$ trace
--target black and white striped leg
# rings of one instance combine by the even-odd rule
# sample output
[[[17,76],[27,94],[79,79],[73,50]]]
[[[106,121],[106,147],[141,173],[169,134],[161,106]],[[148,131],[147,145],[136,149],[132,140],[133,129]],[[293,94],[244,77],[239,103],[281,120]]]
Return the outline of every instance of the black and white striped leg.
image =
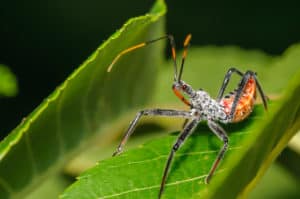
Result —
[[[213,131],[218,138],[222,140],[224,144],[222,148],[220,150],[217,157],[212,166],[208,175],[205,180],[207,184],[211,181],[210,180],[218,166],[221,160],[223,159],[224,155],[228,148],[228,142],[229,140],[227,135],[225,131],[223,128],[213,121],[209,120],[208,119],[208,124],[209,128]]]
[[[222,98],[225,90],[228,84],[231,77],[232,73],[234,73],[234,72],[241,76],[244,76],[244,74],[237,69],[235,68],[230,68],[227,72],[225,76],[221,87],[218,94],[217,101],[220,101]]]
[[[182,129],[184,129],[189,120],[190,119],[185,119],[182,125]]]
[[[186,124],[185,127],[177,139],[174,145],[173,146],[168,158],[163,175],[162,182],[161,180],[161,185],[158,197],[158,199],[160,199],[162,194],[164,190],[164,188],[170,167],[171,163],[176,152],[180,147],[189,135],[191,135],[195,128],[199,122],[199,120],[192,120]]]
[[[113,155],[114,156],[122,152],[123,147],[126,143],[129,137],[130,137],[134,130],[138,122],[142,116],[162,116],[173,117],[190,118],[191,116],[189,112],[187,111],[176,110],[160,109],[147,109],[149,110],[145,110],[139,111],[136,115],[136,116],[133,121],[132,120],[118,147]]]

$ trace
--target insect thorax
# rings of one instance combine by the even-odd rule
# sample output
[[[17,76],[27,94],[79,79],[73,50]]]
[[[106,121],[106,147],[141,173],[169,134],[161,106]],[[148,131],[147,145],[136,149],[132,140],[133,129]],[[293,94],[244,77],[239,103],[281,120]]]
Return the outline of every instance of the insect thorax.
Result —
[[[210,119],[215,121],[219,121],[223,123],[227,123],[228,118],[225,112],[224,107],[215,100],[211,98],[207,92],[200,90],[198,90],[194,96],[195,97],[191,98],[191,103],[194,110],[192,111],[196,111],[201,115],[201,119],[203,120],[207,120]]]

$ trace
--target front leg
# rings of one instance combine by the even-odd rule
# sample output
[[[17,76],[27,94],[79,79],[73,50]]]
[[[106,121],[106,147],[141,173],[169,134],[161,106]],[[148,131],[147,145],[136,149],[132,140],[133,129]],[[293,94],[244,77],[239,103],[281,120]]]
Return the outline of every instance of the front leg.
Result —
[[[117,149],[113,155],[114,156],[122,152],[123,147],[126,143],[129,138],[133,132],[137,124],[141,117],[145,115],[154,116],[159,116],[176,117],[187,118],[185,119],[191,118],[190,112],[186,111],[179,110],[163,109],[149,109],[145,110],[139,111],[133,121],[131,121],[131,122],[119,145]]]

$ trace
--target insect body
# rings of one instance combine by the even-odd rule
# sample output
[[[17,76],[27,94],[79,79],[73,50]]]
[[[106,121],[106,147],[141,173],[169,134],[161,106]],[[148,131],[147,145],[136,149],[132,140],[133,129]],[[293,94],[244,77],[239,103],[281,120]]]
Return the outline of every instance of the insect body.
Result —
[[[130,124],[114,155],[116,155],[122,152],[123,147],[134,130],[139,120],[143,116],[155,116],[178,117],[185,118],[187,122],[185,124],[181,132],[173,146],[169,155],[162,178],[160,190],[157,198],[161,198],[164,188],[170,166],[175,153],[182,145],[189,135],[191,135],[197,125],[201,121],[207,121],[208,126],[215,135],[224,143],[217,156],[206,178],[206,183],[209,183],[210,180],[223,157],[228,147],[228,137],[226,133],[219,123],[234,123],[244,120],[252,112],[256,96],[256,88],[261,96],[265,109],[267,109],[267,98],[266,98],[254,72],[250,71],[243,73],[234,68],[230,68],[226,74],[218,95],[216,99],[211,98],[208,93],[202,90],[195,90],[181,79],[185,58],[187,54],[187,49],[192,35],[188,34],[184,42],[184,49],[180,69],[178,73],[177,68],[175,44],[173,36],[168,35],[136,45],[125,50],[118,54],[107,70],[110,71],[115,62],[124,54],[162,39],[169,39],[171,46],[174,69],[174,80],[172,88],[175,95],[184,103],[191,108],[187,111],[183,110],[161,109],[148,109],[139,111],[134,119]],[[227,95],[223,96],[226,88],[233,73],[238,74],[241,78],[240,82],[235,90]],[[187,100],[183,94],[189,97]]]
[[[257,86],[259,90],[261,94],[263,93],[259,84],[257,85],[257,82],[255,73],[248,71],[245,75],[245,82],[246,83],[242,82],[240,84],[244,84],[243,88],[239,91],[239,93],[237,88],[234,92],[231,92],[227,95],[221,99],[220,103],[225,109],[226,114],[228,115],[232,114],[232,118],[233,117],[231,122],[238,122],[243,120],[249,116],[253,109],[255,100],[256,100],[256,88]],[[233,106],[235,98],[239,99],[234,103],[238,103],[237,104],[235,109],[233,113],[232,105]],[[231,74],[231,71],[234,71],[238,73],[240,72],[233,68],[229,70],[227,74]],[[265,109],[267,107],[265,97],[264,95],[263,99],[263,103],[264,101]],[[242,72],[240,75],[243,76]],[[238,86],[240,87],[242,86],[240,85]],[[239,96],[235,95],[239,94]]]

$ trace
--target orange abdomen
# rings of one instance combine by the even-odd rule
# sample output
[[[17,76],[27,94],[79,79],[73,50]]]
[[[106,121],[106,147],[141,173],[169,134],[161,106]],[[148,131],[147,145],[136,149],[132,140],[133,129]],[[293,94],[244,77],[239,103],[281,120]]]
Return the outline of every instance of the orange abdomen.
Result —
[[[231,122],[235,123],[243,120],[249,116],[253,109],[256,98],[256,84],[254,79],[250,78],[246,84],[244,90],[243,90],[240,98],[238,101],[236,109],[233,115],[233,118]],[[225,112],[229,117],[229,113],[230,114],[235,96],[236,96],[236,93],[231,94],[231,95],[223,97],[220,103],[224,106]]]

